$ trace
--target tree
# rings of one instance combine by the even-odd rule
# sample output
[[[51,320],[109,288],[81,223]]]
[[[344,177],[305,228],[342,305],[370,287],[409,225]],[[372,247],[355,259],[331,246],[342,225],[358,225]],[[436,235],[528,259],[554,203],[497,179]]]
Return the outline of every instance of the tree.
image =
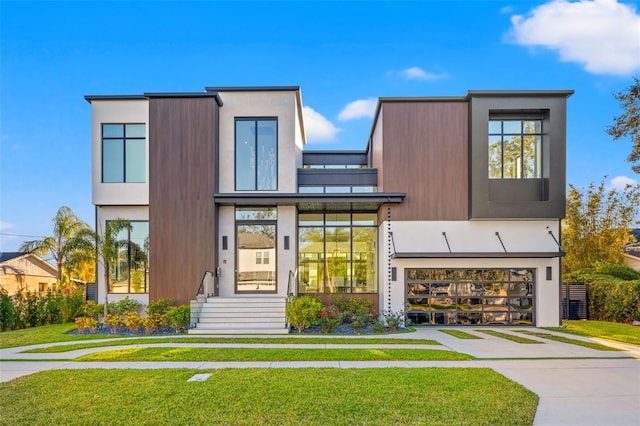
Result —
[[[91,228],[87,224],[77,217],[69,207],[61,206],[53,220],[53,235],[40,240],[36,240],[24,242],[19,250],[44,256],[51,254],[55,262],[57,269],[57,281],[60,285],[64,279],[63,271],[68,270],[67,264],[75,251],[82,250],[82,245],[79,238],[79,234]]]
[[[640,185],[628,185],[621,192],[614,189],[605,190],[604,179],[597,187],[592,182],[583,193],[570,184],[567,200],[566,217],[563,222],[563,238],[562,245],[566,254],[563,263],[563,268],[565,273],[592,266],[596,261],[617,264],[624,263],[624,245],[635,241],[630,232],[640,209]]]
[[[628,87],[626,90],[614,93],[614,98],[619,101],[621,107],[624,111],[624,113],[614,118],[614,125],[608,127],[606,132],[616,140],[628,136],[630,137],[633,145],[632,150],[627,159],[628,162],[636,164],[631,167],[633,171],[640,174],[640,80],[634,77],[635,83]]]
[[[119,218],[107,222],[103,233],[97,232],[90,229],[85,230],[81,233],[80,237],[83,243],[82,246],[86,252],[93,251],[95,258],[99,264],[103,266],[105,298],[104,305],[104,316],[108,315],[108,299],[111,271],[115,269],[119,259],[119,248],[126,247],[128,243],[128,239],[119,239],[120,233],[124,230],[131,230],[132,228],[130,221]]]

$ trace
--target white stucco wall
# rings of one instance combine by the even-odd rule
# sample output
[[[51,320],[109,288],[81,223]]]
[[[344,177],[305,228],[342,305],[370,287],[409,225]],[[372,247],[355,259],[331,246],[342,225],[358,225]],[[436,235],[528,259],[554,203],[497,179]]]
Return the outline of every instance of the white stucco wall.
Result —
[[[147,100],[92,100],[92,110],[92,201],[94,205],[148,205],[149,199],[149,111]],[[103,123],[146,123],[146,137],[145,152],[146,156],[145,167],[145,183],[102,183],[102,132],[101,128]]]
[[[252,91],[230,92],[219,91],[224,104],[220,109],[220,147],[219,156],[221,168],[219,190],[223,193],[230,193],[235,192],[235,121],[235,117],[277,117],[278,121],[278,191],[259,191],[266,192],[294,193],[297,189],[297,166],[300,161],[300,149],[296,146],[302,138],[296,134],[297,117],[296,96],[296,91],[272,91],[256,92]],[[251,191],[239,191],[244,194]]]
[[[494,232],[498,231],[508,251],[513,252],[558,252],[558,247],[548,233],[549,228],[558,237],[559,221],[509,221],[469,222],[464,221],[438,222],[408,222],[392,221],[391,228],[396,252],[449,252],[441,232],[446,232],[453,252],[502,252],[503,250]],[[397,281],[388,282],[389,253],[393,253],[393,247],[389,251],[388,226],[386,221],[379,226],[379,265],[380,311],[398,311],[406,309],[405,268],[534,268],[536,272],[535,301],[535,320],[538,327],[555,326],[560,325],[560,258],[481,258],[391,259],[390,266],[397,268]],[[546,280],[546,267],[552,267],[552,280]]]
[[[149,211],[148,206],[101,206],[96,208],[96,220],[97,230],[100,234],[105,228],[107,221],[119,218],[134,221],[149,221]],[[110,293],[107,301],[112,302],[121,300],[128,296],[130,299],[135,300],[144,305],[149,304],[149,294],[131,293]],[[105,298],[106,288],[104,280],[104,266],[99,263],[96,272],[96,276],[98,303],[105,303]],[[152,280],[148,285],[153,286]]]

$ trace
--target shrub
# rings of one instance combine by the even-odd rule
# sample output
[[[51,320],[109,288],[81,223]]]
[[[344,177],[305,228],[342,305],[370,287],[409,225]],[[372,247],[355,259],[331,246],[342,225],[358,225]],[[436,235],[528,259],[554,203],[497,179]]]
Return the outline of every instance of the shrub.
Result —
[[[44,323],[55,324],[64,322],[62,312],[63,297],[61,294],[48,290],[46,295],[40,299],[42,303],[43,307],[43,311],[42,322]]]
[[[628,266],[626,265],[606,263],[601,262],[597,262],[593,264],[593,269],[596,273],[609,275],[622,280],[636,280],[640,279],[640,272],[636,271]]]
[[[339,326],[343,322],[341,313],[338,308],[334,305],[329,305],[323,307],[319,314],[319,324],[321,328],[324,333],[332,333],[335,328]]]
[[[76,290],[68,295],[61,298],[61,312],[63,322],[72,322],[75,318],[83,315],[83,307],[85,302],[84,297],[84,293],[80,290]]]
[[[403,311],[396,312],[388,311],[383,314],[385,321],[387,325],[391,331],[395,331],[403,324],[405,320],[405,316]]]
[[[83,306],[83,312],[84,316],[93,318],[97,320],[103,314],[104,310],[104,304],[97,304],[95,301],[91,300],[86,302]]]
[[[0,287],[0,330],[3,331],[14,328],[16,320],[15,316],[16,314],[12,298],[8,294],[6,290]]]
[[[170,308],[166,315],[169,321],[169,324],[178,332],[181,330],[186,330],[189,324],[191,319],[190,314],[190,305],[180,305],[182,306],[174,307]]]
[[[152,334],[158,332],[161,328],[169,324],[166,314],[152,313],[146,317],[142,319],[142,324],[144,325],[146,334]]]
[[[374,333],[383,333],[385,330],[386,325],[385,322],[381,320],[377,320],[377,321],[373,323],[373,329]]]
[[[127,312],[125,315],[125,324],[130,331],[136,334],[140,329],[143,323],[140,314],[137,312]]]
[[[299,333],[306,328],[319,323],[319,315],[323,308],[323,306],[319,298],[307,296],[294,297],[287,305],[286,312],[287,321],[297,329]]]
[[[125,319],[123,314],[107,314],[103,321],[104,325],[109,326],[111,333],[115,333],[123,328],[125,324]]]
[[[161,298],[157,300],[148,304],[146,310],[147,315],[156,314],[166,314],[171,307],[173,303],[173,299],[169,298]]]
[[[346,299],[342,297],[333,295],[332,298],[332,303],[339,309],[343,316],[343,321],[349,323],[351,322],[354,315],[359,314],[368,315],[371,313],[372,301],[368,299],[351,297],[351,298]]]
[[[91,333],[95,333],[98,323],[96,319],[89,317],[77,317],[75,320],[75,324],[79,332],[82,333],[88,329]]]
[[[609,276],[602,276],[587,283],[587,287],[589,319],[596,320],[610,321],[624,323],[630,323],[634,320],[640,319],[640,280],[626,281]]]
[[[351,314],[350,322],[354,332],[359,334],[361,330],[369,324],[370,320],[370,313],[359,312],[357,313]]]
[[[142,307],[141,303],[135,300],[130,299],[127,295],[125,298],[119,301],[109,303],[108,309],[109,313],[118,315],[119,314],[125,314],[128,312],[139,312],[140,308]]]

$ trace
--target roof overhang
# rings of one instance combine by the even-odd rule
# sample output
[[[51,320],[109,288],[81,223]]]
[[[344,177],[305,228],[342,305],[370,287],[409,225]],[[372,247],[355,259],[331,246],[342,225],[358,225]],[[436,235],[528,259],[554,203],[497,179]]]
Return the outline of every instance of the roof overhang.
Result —
[[[276,205],[296,205],[299,211],[377,211],[382,204],[400,204],[407,194],[395,192],[389,193],[377,192],[375,193],[324,194],[275,193],[220,193],[214,194],[215,205],[255,206]]]
[[[436,258],[555,258],[565,256],[565,252],[560,251],[556,252],[398,252],[391,255],[392,258],[401,259],[413,259]]]

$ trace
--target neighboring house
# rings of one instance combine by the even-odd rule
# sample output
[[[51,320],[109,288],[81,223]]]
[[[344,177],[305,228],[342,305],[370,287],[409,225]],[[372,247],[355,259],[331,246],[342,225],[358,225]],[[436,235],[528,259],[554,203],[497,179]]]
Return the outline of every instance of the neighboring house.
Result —
[[[48,290],[52,290],[55,288],[57,273],[57,269],[53,266],[35,254],[22,252],[5,252],[0,254],[0,287],[6,290],[9,295],[13,295],[19,290],[27,291],[32,293],[45,294]]]
[[[108,300],[129,296],[144,303],[168,296],[181,304],[191,302],[196,331],[284,330],[284,306],[290,275],[298,277],[294,293],[319,296],[328,302],[332,295],[370,299],[379,311],[406,311],[414,324],[487,324],[557,326],[560,322],[560,221],[565,216],[566,101],[573,91],[470,91],[463,97],[379,98],[367,145],[362,151],[307,151],[299,87],[211,87],[199,93],[157,93],[85,96],[92,106],[93,193],[98,231],[114,218],[131,219],[133,230],[122,237],[131,243],[122,250]],[[144,246],[149,262],[134,261],[140,248]],[[104,301],[105,283],[98,283],[99,301]]]
[[[624,254],[625,258],[625,262],[628,266],[637,271],[640,271],[640,227],[631,231],[631,234],[636,238],[636,242],[629,245],[625,248],[625,252]]]

